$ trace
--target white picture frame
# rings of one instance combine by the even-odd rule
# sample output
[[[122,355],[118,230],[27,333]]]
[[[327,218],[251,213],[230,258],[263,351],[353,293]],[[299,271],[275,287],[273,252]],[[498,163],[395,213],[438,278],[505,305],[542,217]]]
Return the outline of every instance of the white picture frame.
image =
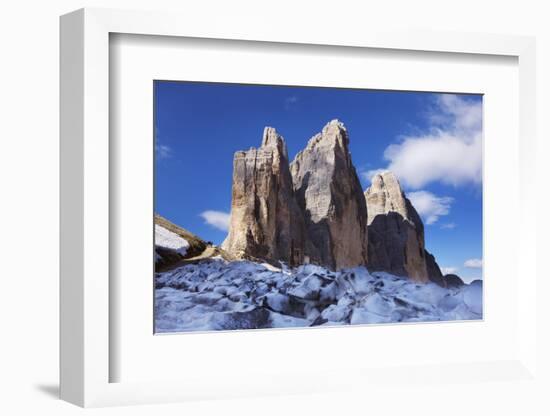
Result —
[[[534,202],[533,182],[529,179],[535,168],[535,43],[533,38],[503,35],[382,31],[357,28],[328,32],[313,24],[306,31],[291,27],[281,31],[277,25],[265,21],[260,27],[244,20],[237,26],[223,21],[211,26],[201,20],[175,14],[99,9],[83,9],[61,17],[61,314],[61,398],[84,407],[188,400],[202,398],[252,396],[266,394],[319,392],[346,389],[353,385],[371,387],[397,376],[406,382],[426,383],[457,378],[465,382],[479,383],[485,379],[537,382],[536,339],[537,328],[535,295],[536,291],[536,218],[528,209]],[[508,358],[494,361],[419,363],[413,368],[369,368],[369,372],[347,367],[332,369],[325,374],[340,382],[323,382],[318,373],[296,374],[266,372],[269,380],[261,383],[240,380],[231,384],[196,378],[132,382],[113,381],[111,367],[118,358],[112,348],[111,312],[115,309],[109,277],[112,265],[109,254],[110,230],[110,172],[113,168],[109,150],[110,124],[110,88],[109,55],[111,34],[121,34],[259,42],[276,42],[280,44],[327,45],[336,48],[361,48],[433,52],[446,54],[495,55],[517,58],[519,70],[519,146],[518,161],[519,171],[517,256],[524,277],[517,293],[518,346]]]

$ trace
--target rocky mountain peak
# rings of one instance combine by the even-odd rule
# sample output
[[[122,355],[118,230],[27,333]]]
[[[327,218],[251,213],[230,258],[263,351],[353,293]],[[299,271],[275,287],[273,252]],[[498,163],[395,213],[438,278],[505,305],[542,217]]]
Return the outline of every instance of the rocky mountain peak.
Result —
[[[303,262],[304,228],[303,217],[295,200],[286,147],[283,137],[272,127],[265,127],[263,134],[261,148],[235,152],[233,164],[232,199],[230,228],[227,238],[221,246],[237,258],[257,259],[274,263],[281,261],[291,265],[299,264]]]
[[[288,158],[287,148],[283,137],[277,132],[275,128],[267,126],[264,129],[261,146],[262,148],[269,147],[276,147],[282,156],[283,155],[287,160]]]
[[[423,228],[422,223],[416,211],[410,202],[405,196],[398,179],[392,171],[384,171],[373,176],[371,180],[371,185],[365,192],[365,196],[367,200],[368,210],[368,224],[370,225],[376,216],[382,214],[386,214],[390,212],[395,212],[399,214],[404,218],[412,222],[419,228]]]
[[[419,215],[401,188],[398,178],[391,171],[385,171],[373,176],[371,186],[364,192],[368,210],[369,238],[369,269],[374,270],[381,270],[400,275],[404,275],[416,281],[422,282],[433,281],[441,285],[443,284],[441,272],[433,256],[425,250],[424,226]]]
[[[334,131],[345,132],[347,133],[347,130],[344,124],[344,123],[337,119],[334,119],[330,121],[323,127],[322,132],[323,135],[328,135],[330,131]]]
[[[306,146],[289,165],[287,149],[283,137],[272,127],[265,127],[260,147],[234,153],[232,201],[230,231],[222,247],[237,258],[257,259],[274,263],[281,261],[293,265],[311,262],[335,270],[364,265],[375,271],[383,271],[408,277],[417,282],[440,281],[443,276],[433,256],[425,251],[424,226],[418,214],[404,193],[396,176],[387,170],[372,177],[372,185],[363,193],[349,150],[349,134],[343,123],[336,119],[328,123],[308,141]]]
[[[366,224],[367,214],[366,205],[359,180],[348,149],[349,138],[348,133],[343,124],[337,120],[333,120],[323,127],[322,131],[311,138],[305,149],[298,154],[290,166],[296,198],[299,206],[304,214],[306,229],[306,241],[305,252],[310,261],[335,269],[367,264],[367,229]]]
[[[299,162],[300,157],[299,156],[302,152],[306,151],[310,152],[317,148],[328,148],[339,149],[339,151],[347,155],[349,152],[349,138],[347,130],[343,123],[336,119],[332,120],[323,127],[320,133],[315,134],[308,142],[306,148],[297,155],[294,162]]]

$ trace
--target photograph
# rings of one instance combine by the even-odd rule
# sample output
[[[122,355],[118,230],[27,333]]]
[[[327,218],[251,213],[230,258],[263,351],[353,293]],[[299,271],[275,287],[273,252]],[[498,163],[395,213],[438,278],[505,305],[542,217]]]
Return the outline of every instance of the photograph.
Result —
[[[154,100],[154,248],[154,330],[155,334],[215,331],[483,320],[483,95],[436,92],[155,80],[153,84]]]

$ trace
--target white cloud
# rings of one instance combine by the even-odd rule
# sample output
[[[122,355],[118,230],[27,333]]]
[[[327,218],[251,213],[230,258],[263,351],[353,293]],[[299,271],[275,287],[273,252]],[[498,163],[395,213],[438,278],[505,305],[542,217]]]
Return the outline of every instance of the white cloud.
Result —
[[[459,131],[481,131],[482,125],[482,109],[481,102],[477,101],[473,102],[452,94],[441,94],[438,98],[436,108],[431,112],[430,117],[434,124],[446,126],[450,125]]]
[[[483,263],[482,259],[469,259],[464,262],[464,267],[471,268],[481,268],[483,267]]]
[[[225,212],[210,210],[208,210],[201,213],[200,216],[204,219],[206,223],[220,230],[225,231],[229,231],[230,218],[230,214]]]
[[[296,96],[294,95],[286,98],[285,98],[284,102],[284,106],[285,110],[290,110],[299,100],[300,99]]]
[[[155,139],[155,155],[157,159],[164,159],[168,158],[172,156],[172,149],[168,146],[160,143],[159,139],[158,138],[158,128],[157,130],[157,135]]]
[[[456,224],[451,222],[452,223],[446,223],[441,225],[440,228],[443,229],[452,229],[456,228]]]
[[[482,107],[481,102],[468,100],[451,94],[441,94],[427,115],[431,125],[429,131],[423,134],[404,136],[400,143],[388,146],[383,154],[388,163],[387,169],[393,171],[404,185],[409,188],[418,189],[432,182],[439,182],[450,185],[456,186],[469,183],[480,184],[482,177]]]
[[[451,205],[454,198],[445,196],[441,197],[427,191],[422,190],[408,193],[406,194],[414,207],[427,224],[432,224],[438,221],[439,218],[449,214]]]
[[[458,270],[458,268],[454,267],[450,266],[452,267],[441,267],[441,272],[444,274],[442,275],[452,274],[456,274]]]
[[[164,159],[170,157],[172,153],[172,151],[170,147],[165,145],[156,145],[155,148],[157,157],[160,159]]]

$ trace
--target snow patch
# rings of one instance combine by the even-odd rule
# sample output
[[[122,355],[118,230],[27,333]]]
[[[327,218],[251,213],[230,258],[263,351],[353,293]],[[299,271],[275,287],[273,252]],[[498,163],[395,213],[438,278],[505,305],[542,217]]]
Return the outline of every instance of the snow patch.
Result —
[[[189,247],[189,242],[179,235],[155,223],[155,245],[161,247],[172,250],[178,253],[184,257]]]

